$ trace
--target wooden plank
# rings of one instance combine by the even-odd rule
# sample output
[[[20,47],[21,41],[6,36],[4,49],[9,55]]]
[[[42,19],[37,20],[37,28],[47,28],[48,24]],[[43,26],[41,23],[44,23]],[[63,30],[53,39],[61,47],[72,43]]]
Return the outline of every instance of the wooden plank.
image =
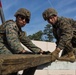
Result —
[[[16,55],[18,54],[10,55],[2,55],[1,53],[0,58],[0,75],[5,75],[10,73],[19,71],[20,70],[27,69],[27,68],[36,66],[46,63],[51,62],[51,55],[28,55],[20,54]]]

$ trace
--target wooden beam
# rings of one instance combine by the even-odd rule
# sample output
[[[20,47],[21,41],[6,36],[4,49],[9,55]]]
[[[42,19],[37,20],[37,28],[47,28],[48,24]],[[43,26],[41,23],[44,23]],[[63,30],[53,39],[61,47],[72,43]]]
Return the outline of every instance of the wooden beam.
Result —
[[[51,55],[28,55],[20,54],[16,55],[18,54],[10,55],[2,55],[1,53],[0,58],[0,75],[5,75],[9,74],[13,72],[16,72],[20,70],[26,69],[32,67],[33,67],[46,63],[51,62]]]

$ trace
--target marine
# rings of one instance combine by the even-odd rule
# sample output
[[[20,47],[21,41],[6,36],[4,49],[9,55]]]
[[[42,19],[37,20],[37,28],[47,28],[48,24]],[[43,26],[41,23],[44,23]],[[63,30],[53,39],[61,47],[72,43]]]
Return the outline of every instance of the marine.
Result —
[[[74,62],[75,61],[76,49],[76,21],[72,19],[64,17],[59,17],[57,11],[53,8],[49,8],[47,9],[42,13],[43,19],[52,25],[53,29],[53,33],[56,39],[56,48],[52,53],[52,57],[54,62],[56,59],[61,60],[68,60],[66,61]],[[59,59],[59,54],[62,49],[62,54],[60,58]]]
[[[32,42],[27,36],[26,32],[23,31],[22,28],[23,27],[30,22],[30,18],[31,14],[30,11],[25,8],[21,8],[19,9],[18,9],[14,16],[16,17],[16,18],[15,22],[14,20],[9,20],[4,23],[0,26],[0,54],[27,54],[27,50],[25,50],[23,46],[22,47],[21,43],[28,48],[31,52],[31,53],[35,54],[44,52],[43,51],[42,49],[38,47],[34,44]],[[34,73],[37,67],[31,67],[33,68],[29,68],[25,70],[24,71],[22,75],[29,75],[27,74],[31,75],[34,75]],[[16,73],[12,73],[9,75],[17,75],[17,71]]]

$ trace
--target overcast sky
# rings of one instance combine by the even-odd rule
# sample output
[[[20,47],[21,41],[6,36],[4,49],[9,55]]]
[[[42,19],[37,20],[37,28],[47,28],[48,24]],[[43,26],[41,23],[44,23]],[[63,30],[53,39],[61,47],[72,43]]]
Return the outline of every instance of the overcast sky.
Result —
[[[2,5],[4,13],[5,19],[6,20],[12,19],[15,20],[15,19],[14,15],[16,11],[20,8],[25,8],[29,10],[30,12],[31,10],[31,19],[29,24],[27,24],[24,28],[23,26],[23,30],[27,32],[27,36],[28,35],[38,32],[39,30],[43,30],[47,23],[47,22],[44,21],[42,16],[42,12],[46,9],[51,7],[56,9],[58,13],[58,16],[62,16],[72,18],[76,20],[76,0],[0,0],[2,1]]]

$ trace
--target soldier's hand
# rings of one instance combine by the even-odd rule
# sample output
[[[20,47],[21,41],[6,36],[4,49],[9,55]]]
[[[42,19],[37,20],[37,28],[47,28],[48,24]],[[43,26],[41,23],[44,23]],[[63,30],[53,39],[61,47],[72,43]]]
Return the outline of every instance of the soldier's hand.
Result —
[[[22,53],[28,52],[26,50],[22,50]]]
[[[62,50],[59,48],[54,49],[60,52]]]
[[[52,52],[48,51],[43,51],[42,55],[43,54],[50,54]]]
[[[35,54],[33,52],[29,52],[29,51],[24,50],[19,53],[20,54]]]
[[[42,54],[40,55],[45,54],[50,54],[52,52],[48,51],[45,51],[42,50],[36,54]]]
[[[42,56],[43,50],[40,50],[38,54],[41,54]]]

